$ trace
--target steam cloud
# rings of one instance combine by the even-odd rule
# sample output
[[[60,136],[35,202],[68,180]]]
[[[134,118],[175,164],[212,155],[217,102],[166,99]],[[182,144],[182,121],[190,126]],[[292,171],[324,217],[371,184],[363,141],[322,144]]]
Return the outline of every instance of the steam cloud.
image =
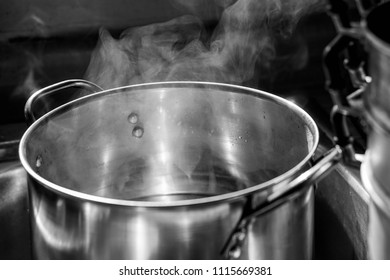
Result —
[[[148,82],[183,80],[213,81],[240,84],[250,79],[253,75],[255,67],[258,60],[264,66],[270,65],[275,56],[274,46],[275,42],[275,34],[280,37],[287,37],[291,35],[297,23],[302,16],[324,7],[324,0],[216,0],[212,1],[196,0],[175,0],[176,4],[190,11],[193,15],[183,16],[167,22],[124,30],[119,39],[113,38],[107,30],[101,29],[99,42],[93,53],[85,78],[107,89],[132,84]],[[213,2],[214,11],[222,10],[219,22],[211,35],[206,32],[202,22],[196,15],[200,13],[206,2]]]

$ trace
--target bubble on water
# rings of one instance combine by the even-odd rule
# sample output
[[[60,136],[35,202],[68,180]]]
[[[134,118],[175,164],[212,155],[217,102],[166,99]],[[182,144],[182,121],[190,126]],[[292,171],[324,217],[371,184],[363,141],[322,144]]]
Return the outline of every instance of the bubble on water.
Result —
[[[128,121],[133,124],[136,124],[137,123],[139,118],[137,114],[133,112],[134,113],[131,113],[128,117]]]
[[[41,155],[37,156],[35,165],[36,165],[37,168],[40,168],[42,165],[42,161],[43,161],[41,156],[39,156]]]
[[[135,137],[140,138],[142,137],[144,133],[144,129],[143,128],[139,126],[135,126],[132,132],[132,135]]]

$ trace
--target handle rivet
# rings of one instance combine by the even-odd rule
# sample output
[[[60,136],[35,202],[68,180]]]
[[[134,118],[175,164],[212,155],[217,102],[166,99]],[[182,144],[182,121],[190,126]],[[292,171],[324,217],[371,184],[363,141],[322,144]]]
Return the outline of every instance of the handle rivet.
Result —
[[[136,124],[138,122],[139,118],[137,114],[133,112],[129,114],[128,119],[129,123],[134,124]]]
[[[144,133],[144,129],[140,126],[135,126],[132,132],[132,135],[137,138],[141,138],[142,137]]]
[[[232,248],[229,252],[229,258],[234,259],[238,259],[241,255],[242,251],[240,247],[238,246],[236,246]]]

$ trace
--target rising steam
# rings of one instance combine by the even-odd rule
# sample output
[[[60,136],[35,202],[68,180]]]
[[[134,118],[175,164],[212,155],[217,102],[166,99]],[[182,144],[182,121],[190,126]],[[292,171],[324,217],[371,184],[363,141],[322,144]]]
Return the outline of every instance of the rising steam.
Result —
[[[219,22],[211,35],[206,32],[202,22],[197,16],[206,2],[202,0],[175,0],[176,4],[184,8],[193,14],[162,23],[124,30],[119,39],[113,38],[108,31],[101,29],[100,34],[100,40],[92,56],[91,61],[86,73],[86,79],[94,82],[105,88],[110,88],[138,83],[163,81],[186,80],[213,81],[239,84],[249,80],[253,75],[256,64],[259,60],[263,67],[271,64],[275,56],[275,34],[280,37],[287,37],[291,35],[297,23],[302,16],[316,10],[323,8],[323,0],[223,0],[205,1],[213,3],[216,11],[221,10]]]

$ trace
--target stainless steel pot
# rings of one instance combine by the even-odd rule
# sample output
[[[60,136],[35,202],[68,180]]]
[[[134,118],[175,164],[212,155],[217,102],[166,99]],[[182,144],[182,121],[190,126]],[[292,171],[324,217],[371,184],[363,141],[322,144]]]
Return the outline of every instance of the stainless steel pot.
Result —
[[[27,172],[31,210],[33,254],[35,258],[118,259],[208,259],[231,258],[254,259],[306,259],[311,257],[313,230],[313,182],[320,179],[340,160],[341,150],[336,147],[310,167],[310,162],[318,144],[319,136],[317,126],[309,115],[293,103],[263,91],[232,85],[197,82],[167,82],[131,86],[101,91],[65,104],[44,115],[29,127],[20,143],[20,159]],[[97,90],[97,86],[83,80],[70,80],[48,87],[34,94],[26,105],[27,117],[34,122],[41,98],[68,87],[80,87]]]

